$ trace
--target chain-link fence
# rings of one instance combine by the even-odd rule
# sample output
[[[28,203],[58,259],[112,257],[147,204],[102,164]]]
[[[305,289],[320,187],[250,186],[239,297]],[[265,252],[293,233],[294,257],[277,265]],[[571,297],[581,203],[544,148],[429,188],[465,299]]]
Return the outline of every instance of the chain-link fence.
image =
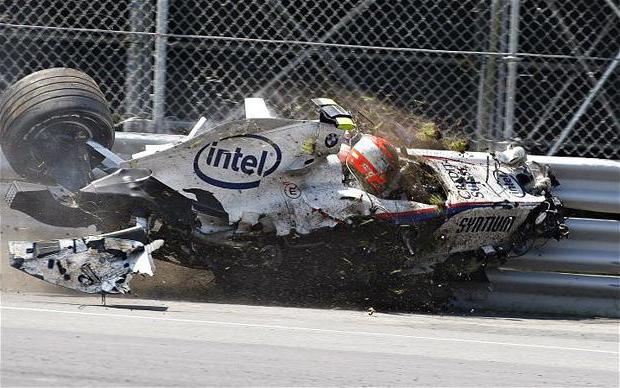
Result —
[[[431,122],[441,128],[476,138],[504,139],[518,137],[536,152],[568,155],[619,158],[620,146],[620,7],[617,0],[401,0],[314,0],[267,0],[261,1],[217,0],[180,1],[166,0],[5,0],[0,3],[0,91],[19,78],[35,70],[59,66],[75,67],[88,73],[100,83],[122,128],[161,131],[186,129],[202,115],[216,122],[240,114],[244,97],[264,97],[282,116],[305,117],[312,111],[307,102],[310,97],[332,96],[370,121],[371,126],[380,127],[385,119],[395,122],[405,140],[413,124]]]

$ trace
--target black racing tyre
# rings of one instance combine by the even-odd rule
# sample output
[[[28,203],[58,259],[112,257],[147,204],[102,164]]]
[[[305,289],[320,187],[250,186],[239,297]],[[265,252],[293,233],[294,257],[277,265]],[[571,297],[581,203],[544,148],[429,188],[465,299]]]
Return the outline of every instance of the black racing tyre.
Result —
[[[19,174],[31,180],[46,183],[50,180],[50,170],[47,166],[54,164],[71,150],[79,148],[86,149],[83,144],[91,139],[111,149],[114,141],[114,131],[112,118],[108,104],[99,87],[93,79],[83,72],[68,68],[51,68],[33,73],[21,79],[7,89],[0,98],[0,142],[4,155],[13,169]],[[81,162],[90,163],[98,158],[94,156],[81,158]],[[83,169],[91,167],[79,166]]]

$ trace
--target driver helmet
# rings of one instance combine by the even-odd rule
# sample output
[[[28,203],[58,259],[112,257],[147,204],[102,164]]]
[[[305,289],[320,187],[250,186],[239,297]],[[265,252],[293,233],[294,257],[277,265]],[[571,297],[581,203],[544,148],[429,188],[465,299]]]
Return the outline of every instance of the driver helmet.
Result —
[[[356,144],[350,149],[343,149],[340,158],[350,170],[357,178],[367,191],[375,195],[380,195],[386,191],[390,186],[391,181],[396,177],[399,169],[399,158],[395,147],[385,139],[372,135],[364,134]]]

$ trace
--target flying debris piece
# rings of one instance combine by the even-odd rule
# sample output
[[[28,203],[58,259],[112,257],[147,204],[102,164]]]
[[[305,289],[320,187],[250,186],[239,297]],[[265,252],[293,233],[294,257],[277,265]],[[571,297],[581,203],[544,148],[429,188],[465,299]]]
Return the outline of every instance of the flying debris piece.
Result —
[[[125,293],[129,291],[129,282],[135,273],[152,276],[154,268],[151,253],[163,245],[163,240],[158,240],[146,245],[138,241],[120,238],[96,236],[91,236],[80,239],[66,239],[30,242],[24,241],[9,241],[10,265],[31,275],[47,282],[87,293]]]
[[[268,108],[265,102],[262,98],[245,98],[244,101],[245,112],[245,116],[247,119],[262,118],[270,118],[274,117]]]

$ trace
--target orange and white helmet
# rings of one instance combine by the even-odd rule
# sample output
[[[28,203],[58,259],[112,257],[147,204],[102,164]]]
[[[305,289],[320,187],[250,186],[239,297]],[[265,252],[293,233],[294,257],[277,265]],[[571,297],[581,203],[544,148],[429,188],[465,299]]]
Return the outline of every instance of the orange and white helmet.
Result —
[[[358,142],[350,149],[343,148],[339,155],[341,161],[346,164],[364,186],[366,190],[376,195],[382,194],[387,188],[399,169],[399,159],[395,147],[386,140],[382,138],[370,135],[364,134]]]

